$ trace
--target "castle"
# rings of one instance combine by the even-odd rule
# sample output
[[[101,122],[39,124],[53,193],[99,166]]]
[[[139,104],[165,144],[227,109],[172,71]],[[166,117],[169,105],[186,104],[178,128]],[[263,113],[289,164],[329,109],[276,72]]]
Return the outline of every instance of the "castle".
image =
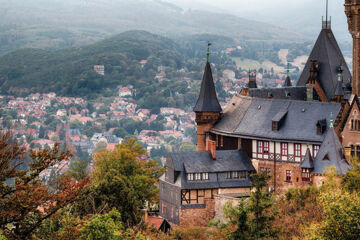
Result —
[[[255,76],[250,76],[248,86],[239,93],[235,94],[223,111],[217,99],[210,63],[207,59],[203,77],[199,97],[194,108],[197,126],[197,152],[170,153],[165,165],[165,174],[159,178],[160,198],[160,215],[175,225],[204,225],[219,214],[223,202],[249,196],[251,180],[249,176],[254,172],[265,172],[270,176],[269,191],[281,194],[291,187],[305,187],[311,185],[319,186],[323,184],[324,178],[323,174],[326,167],[335,166],[339,174],[345,174],[351,167],[350,156],[360,156],[360,105],[358,97],[360,93],[360,70],[359,66],[360,48],[360,0],[345,0],[345,12],[348,19],[349,30],[353,38],[353,71],[352,76],[349,70],[331,29],[331,23],[327,18],[322,23],[322,29],[314,46],[296,86],[291,86],[290,78],[286,79],[282,88],[257,88]]]

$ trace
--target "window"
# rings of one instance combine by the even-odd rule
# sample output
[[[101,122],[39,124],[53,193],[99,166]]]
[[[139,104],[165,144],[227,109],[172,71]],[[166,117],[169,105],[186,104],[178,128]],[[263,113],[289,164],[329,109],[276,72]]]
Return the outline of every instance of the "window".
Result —
[[[262,154],[263,152],[263,141],[257,141],[257,152],[258,154]]]
[[[294,144],[294,153],[295,157],[301,157],[301,144]]]
[[[265,170],[265,168],[264,167],[260,167],[260,171],[262,174]]]
[[[315,158],[318,152],[319,151],[320,145],[313,145],[313,157]]]
[[[290,182],[291,180],[291,170],[286,170],[286,181]]]
[[[200,181],[201,179],[201,173],[195,173],[195,179],[196,181]]]
[[[269,154],[269,142],[268,141],[264,141],[263,144],[263,154]]]
[[[202,173],[202,180],[209,180],[209,174],[207,173]]]
[[[240,171],[240,179],[246,179],[247,177],[246,171]]]
[[[227,172],[226,174],[226,178],[229,179],[231,179],[232,178],[231,173],[232,172]]]
[[[288,156],[288,143],[281,143],[281,155],[284,156]]]
[[[192,173],[188,173],[187,176],[188,181],[193,181],[194,179],[194,174]]]
[[[269,142],[267,141],[257,141],[257,153],[260,154],[269,154]]]
[[[266,172],[267,176],[271,176],[271,168],[266,168]]]
[[[355,129],[354,128],[354,120],[352,118],[351,123],[351,130]]]
[[[305,182],[310,182],[310,170],[305,168],[303,169],[302,170],[302,181]]]
[[[238,179],[239,177],[239,172],[235,171],[236,172],[232,172],[232,178],[234,179]]]

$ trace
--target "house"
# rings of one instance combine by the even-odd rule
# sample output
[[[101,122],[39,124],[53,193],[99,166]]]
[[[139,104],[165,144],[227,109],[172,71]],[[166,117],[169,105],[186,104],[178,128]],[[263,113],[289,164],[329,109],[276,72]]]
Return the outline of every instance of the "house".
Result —
[[[170,153],[165,164],[165,174],[159,179],[160,215],[172,223],[179,225],[203,225],[213,218],[215,212],[214,207],[215,205],[214,196],[224,194],[238,194],[239,196],[250,193],[250,180],[249,175],[255,170],[245,152],[241,150],[225,151],[216,151],[214,144],[209,143],[211,150],[207,151],[188,152]]]
[[[160,179],[160,215],[175,225],[204,225],[220,211],[219,205],[226,192],[242,198],[249,193],[251,180],[247,175],[253,171],[264,172],[270,177],[268,181],[269,191],[282,194],[291,187],[306,187],[310,185],[320,186],[323,182],[325,168],[334,166],[339,174],[345,174],[352,166],[349,160],[351,155],[360,156],[360,109],[357,91],[360,84],[360,73],[357,79],[352,79],[348,68],[330,27],[330,23],[326,20],[296,86],[291,86],[291,78],[279,81],[280,88],[258,88],[256,71],[249,71],[248,85],[240,93],[236,93],[223,110],[217,99],[210,63],[207,61],[201,85],[199,96],[194,108],[195,116],[197,140],[196,152],[170,153],[165,164],[166,172]],[[354,73],[360,69],[359,64],[354,66]]]

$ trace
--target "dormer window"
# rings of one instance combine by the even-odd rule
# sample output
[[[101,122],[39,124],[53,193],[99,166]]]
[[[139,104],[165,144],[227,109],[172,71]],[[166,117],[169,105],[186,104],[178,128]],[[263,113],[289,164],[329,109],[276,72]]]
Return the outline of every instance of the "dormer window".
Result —
[[[319,135],[323,135],[321,134],[325,133],[327,124],[326,121],[326,119],[321,119],[323,120],[319,120],[316,125],[317,127],[317,134]]]
[[[194,179],[194,174],[192,173],[188,173],[187,176],[188,181],[193,181]]]
[[[206,173],[188,173],[187,176],[187,180],[190,181],[196,181],[209,180],[209,173],[205,172]]]
[[[207,173],[202,173],[202,180],[209,180],[209,174]]]
[[[201,179],[201,173],[195,173],[195,179],[196,181],[200,181]]]

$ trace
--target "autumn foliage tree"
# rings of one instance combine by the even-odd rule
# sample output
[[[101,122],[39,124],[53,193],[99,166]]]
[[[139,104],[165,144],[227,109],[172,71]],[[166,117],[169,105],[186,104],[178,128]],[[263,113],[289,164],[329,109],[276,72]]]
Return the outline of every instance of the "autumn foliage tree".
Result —
[[[142,208],[146,207],[146,203],[155,203],[158,199],[158,189],[156,185],[158,177],[162,174],[163,170],[156,162],[146,158],[147,153],[143,147],[134,139],[126,139],[112,151],[102,149],[94,155],[95,164],[95,168],[91,175],[91,186],[82,193],[84,200],[78,203],[75,212],[80,215],[106,213],[115,208],[120,212],[122,220],[126,227],[131,226],[139,222]]]
[[[58,143],[51,149],[45,149],[39,152],[33,151],[27,152],[25,148],[19,145],[14,141],[10,133],[0,135],[0,229],[7,239],[31,239],[32,233],[41,226],[42,222],[50,217],[60,209],[77,199],[79,193],[87,183],[86,179],[79,182],[65,175],[57,179],[57,183],[52,185],[53,187],[43,183],[40,178],[40,174],[45,170],[53,167],[63,161],[69,161],[71,153],[65,150],[61,150]]]

